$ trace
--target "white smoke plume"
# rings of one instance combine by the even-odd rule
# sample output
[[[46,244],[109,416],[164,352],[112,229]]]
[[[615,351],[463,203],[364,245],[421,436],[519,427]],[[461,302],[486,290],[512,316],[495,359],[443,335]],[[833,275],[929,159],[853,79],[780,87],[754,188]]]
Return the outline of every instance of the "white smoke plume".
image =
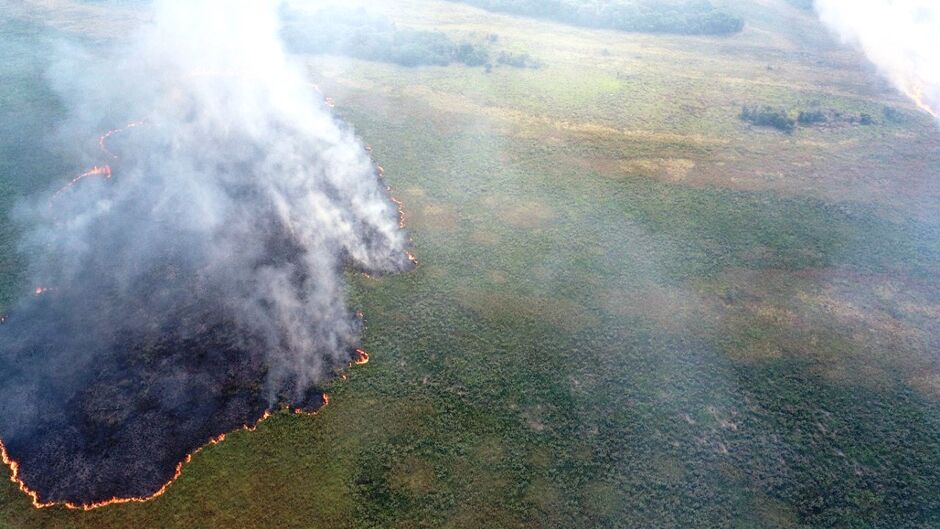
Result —
[[[88,503],[113,498],[155,493],[188,451],[234,426],[257,419],[264,408],[284,404],[315,407],[321,402],[317,387],[336,368],[346,364],[358,343],[360,326],[344,299],[344,267],[376,273],[397,272],[412,266],[398,212],[360,140],[334,118],[322,98],[282,47],[276,2],[240,0],[156,0],[150,23],[109,50],[72,51],[49,74],[70,115],[59,137],[75,141],[127,123],[135,123],[74,155],[77,168],[87,163],[100,169],[60,191],[20,208],[20,220],[29,226],[24,248],[33,257],[30,275],[37,289],[16,305],[0,331],[0,359],[8,368],[0,377],[0,436],[20,466],[21,477],[43,500]]]
[[[897,88],[912,99],[920,108],[936,117],[940,117],[940,3],[935,0],[816,0],[816,8],[822,21],[835,31],[845,40],[860,46],[872,62],[894,83]]]
[[[154,25],[145,28],[133,46],[95,64],[73,62],[53,73],[64,98],[70,101],[74,120],[68,130],[93,130],[96,122],[143,124],[113,139],[114,162],[114,176],[102,197],[101,187],[78,187],[56,201],[37,235],[64,255],[43,280],[59,289],[102,245],[88,236],[104,224],[123,235],[118,255],[108,254],[124,282],[135,282],[134,273],[147,271],[148,261],[185,242],[202,275],[226,282],[222,293],[252,325],[264,324],[276,365],[315,383],[335,357],[344,357],[354,331],[347,318],[338,266],[343,259],[372,272],[391,272],[407,267],[406,239],[399,227],[398,212],[377,177],[373,163],[359,141],[333,118],[317,92],[282,49],[276,6],[270,2],[203,0],[181,2],[166,0],[156,3]],[[270,263],[270,238],[284,236],[299,255],[295,263]]]

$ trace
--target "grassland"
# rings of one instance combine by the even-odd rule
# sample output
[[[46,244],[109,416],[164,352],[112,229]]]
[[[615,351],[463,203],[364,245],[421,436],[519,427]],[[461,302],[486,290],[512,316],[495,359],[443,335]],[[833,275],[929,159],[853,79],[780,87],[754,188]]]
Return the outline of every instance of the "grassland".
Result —
[[[857,54],[834,43],[809,15],[781,1],[722,2],[749,21],[743,34],[731,37],[670,37],[587,30],[499,15],[435,0],[403,0],[383,9],[405,28],[441,30],[458,39],[497,33],[501,49],[536,56],[542,69],[407,68],[326,57],[307,57],[312,80],[337,102],[336,110],[369,143],[405,208],[421,267],[412,274],[375,280],[349,275],[351,303],[367,315],[366,345],[374,360],[331,388],[333,403],[314,419],[282,414],[199,454],[165,495],[152,502],[79,513],[58,509],[35,511],[11,483],[0,484],[0,527],[14,529],[449,527],[800,528],[923,528],[940,526],[940,370],[937,357],[940,318],[938,194],[940,131],[875,76]],[[85,6],[35,17],[52,27],[18,19],[4,26],[3,109],[3,208],[69,170],[43,156],[42,142],[60,112],[42,80],[44,35],[81,26],[103,38],[105,10]],[[811,103],[879,116],[886,105],[904,112],[905,122],[830,129],[798,129],[792,136],[750,127],[737,118],[742,104],[794,107]],[[13,227],[3,224],[3,302],[28,285],[18,284]]]

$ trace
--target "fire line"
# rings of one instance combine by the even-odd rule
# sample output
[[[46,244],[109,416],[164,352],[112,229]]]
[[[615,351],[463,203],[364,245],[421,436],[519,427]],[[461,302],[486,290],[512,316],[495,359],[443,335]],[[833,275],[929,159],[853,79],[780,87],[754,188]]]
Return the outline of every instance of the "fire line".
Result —
[[[181,477],[184,467],[192,461],[193,457],[207,448],[220,444],[231,434],[239,432],[255,432],[261,423],[271,418],[275,414],[268,410],[253,424],[247,424],[236,430],[213,437],[204,445],[194,450],[176,465],[174,476],[157,491],[149,496],[122,498],[114,498],[88,504],[79,504],[71,502],[43,502],[39,497],[39,493],[29,488],[21,478],[19,465],[10,455],[4,443],[0,439],[0,460],[11,470],[10,481],[18,486],[20,490],[30,498],[33,508],[44,509],[60,506],[70,510],[89,511],[114,505],[133,503],[146,503],[164,495],[170,487],[174,483]],[[299,408],[294,410],[295,415],[303,415],[311,417],[318,415],[321,410],[329,405],[331,401],[329,395],[322,393],[323,405],[315,411],[309,412]],[[368,354],[362,351],[367,359]],[[365,363],[352,362],[358,365]]]
[[[223,433],[209,439],[207,443],[189,453],[177,464],[172,478],[152,494],[147,496],[122,498],[117,497],[102,501],[85,504],[69,502],[43,502],[40,498],[39,492],[32,489],[22,480],[20,465],[10,454],[5,444],[0,438],[0,461],[10,469],[10,481],[18,486],[19,490],[30,498],[33,508],[44,509],[60,506],[70,510],[89,511],[113,505],[148,502],[164,495],[173,483],[181,477],[184,467],[192,461],[193,457],[207,448],[222,443],[230,434],[241,431],[255,431],[260,424],[275,415],[268,409],[254,424],[246,424],[230,433]],[[50,204],[62,194],[86,178],[97,176],[109,181],[114,173],[109,163],[93,168],[69,181],[65,186],[54,193],[50,200]],[[121,128],[111,130],[100,136],[98,142],[99,149],[108,159],[115,160],[120,158],[108,149],[107,141],[115,135],[127,130],[145,125],[146,121],[135,121]],[[370,360],[370,355],[364,349],[357,349],[349,367],[366,365]],[[297,415],[315,416],[332,401],[327,393],[322,393],[323,405],[312,413],[299,408],[292,411]],[[391,187],[386,185],[391,200],[397,207],[400,227],[405,228],[405,215],[402,202],[391,195]],[[376,170],[380,180],[385,181],[384,168],[376,163]],[[37,287],[34,295],[41,296],[51,289],[44,287]],[[418,261],[409,251],[406,256],[417,267]],[[0,315],[0,324],[5,323],[8,318],[4,315]],[[348,373],[341,373],[340,380],[348,380]],[[326,102],[332,107],[334,102],[326,97]],[[371,153],[371,147],[366,145],[366,150]]]

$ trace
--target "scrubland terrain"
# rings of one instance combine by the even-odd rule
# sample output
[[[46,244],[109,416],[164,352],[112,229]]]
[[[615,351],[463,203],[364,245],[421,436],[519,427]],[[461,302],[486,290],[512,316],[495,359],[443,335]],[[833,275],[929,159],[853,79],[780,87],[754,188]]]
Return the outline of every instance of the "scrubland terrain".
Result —
[[[532,55],[540,68],[440,66],[414,68],[325,56],[304,56],[312,81],[335,102],[335,110],[371,147],[404,209],[421,267],[408,275],[378,279],[349,274],[351,304],[366,314],[365,342],[373,360],[330,388],[332,404],[313,419],[285,413],[199,453],[165,495],[149,503],[116,506],[85,513],[56,508],[36,511],[11,482],[0,484],[0,528],[187,528],[494,527],[923,528],[940,526],[940,285],[940,128],[879,78],[860,55],[833,40],[810,14],[780,0],[716,2],[747,21],[741,34],[716,37],[651,35],[579,28],[500,14],[438,0],[402,0],[391,6],[368,4],[404,28],[444,32],[455,40],[488,41],[492,49]],[[62,113],[42,77],[53,35],[84,33],[92,42],[112,40],[134,24],[133,7],[48,0],[2,11],[0,207],[8,213],[18,197],[47,189],[76,169],[46,153],[44,142]],[[873,116],[875,123],[800,127],[790,135],[739,120],[744,105],[769,105],[797,111],[814,107]],[[15,224],[5,221],[0,232],[1,307],[22,290]]]

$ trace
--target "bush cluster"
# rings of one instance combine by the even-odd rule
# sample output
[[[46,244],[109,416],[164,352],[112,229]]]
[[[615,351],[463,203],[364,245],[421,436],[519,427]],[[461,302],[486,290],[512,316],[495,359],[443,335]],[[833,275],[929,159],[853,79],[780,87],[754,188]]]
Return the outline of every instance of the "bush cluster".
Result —
[[[876,123],[872,115],[865,113],[850,113],[832,109],[812,108],[796,112],[796,120],[791,117],[794,113],[786,109],[767,106],[746,106],[742,108],[739,118],[755,125],[775,128],[787,133],[792,133],[799,126],[804,127],[823,126],[827,125],[832,126],[859,125],[868,126]]]
[[[743,120],[758,126],[772,127],[787,133],[792,133],[796,127],[796,122],[785,109],[781,109],[768,106],[758,106],[750,107],[744,106],[739,117]]]

